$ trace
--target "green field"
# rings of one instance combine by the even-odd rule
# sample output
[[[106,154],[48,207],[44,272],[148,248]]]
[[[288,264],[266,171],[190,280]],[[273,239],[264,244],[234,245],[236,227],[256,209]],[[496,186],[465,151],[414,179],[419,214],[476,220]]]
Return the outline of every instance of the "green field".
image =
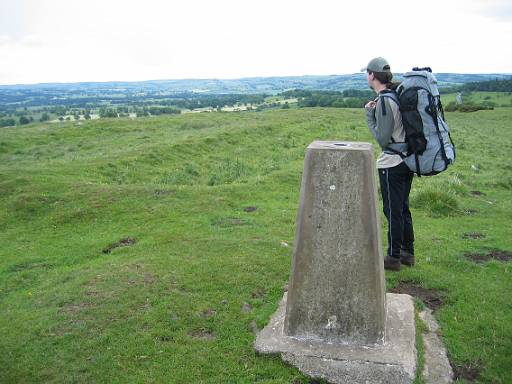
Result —
[[[104,119],[95,121],[32,125],[0,129],[0,366],[0,383],[309,383],[308,379],[276,357],[257,356],[253,349],[254,329],[263,327],[277,306],[289,276],[305,146],[315,139],[332,140],[371,141],[362,110],[307,108],[261,112],[195,114],[136,119]],[[411,197],[416,233],[417,267],[386,275],[388,288],[393,288],[401,281],[409,281],[442,294],[443,305],[435,313],[453,366],[477,372],[476,383],[512,383],[512,265],[505,261],[472,262],[465,253],[488,253],[494,250],[512,252],[512,134],[510,130],[512,108],[489,111],[446,114],[458,152],[456,164],[442,175],[415,180]]]
[[[495,107],[512,107],[512,92],[464,92],[463,95],[463,102],[465,103],[470,102],[478,104],[488,104]],[[453,93],[449,94],[443,94],[442,97],[443,104],[446,105],[450,102],[455,102],[457,93]]]

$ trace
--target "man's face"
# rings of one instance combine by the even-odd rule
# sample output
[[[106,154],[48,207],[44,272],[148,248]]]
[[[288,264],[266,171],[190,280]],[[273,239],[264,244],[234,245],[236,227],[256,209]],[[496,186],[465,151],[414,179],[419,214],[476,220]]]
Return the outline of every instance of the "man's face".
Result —
[[[369,72],[367,72],[367,81],[369,88],[371,88],[373,91],[373,86],[374,74]]]

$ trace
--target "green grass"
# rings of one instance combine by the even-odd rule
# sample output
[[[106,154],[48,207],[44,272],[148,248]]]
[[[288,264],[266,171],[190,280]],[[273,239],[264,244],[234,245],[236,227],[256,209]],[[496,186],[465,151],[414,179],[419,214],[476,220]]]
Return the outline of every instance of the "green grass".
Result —
[[[417,362],[416,375],[415,379],[414,384],[425,384],[424,379],[422,375],[424,369],[425,363],[425,355],[424,342],[423,336],[428,330],[427,326],[419,316],[419,312],[424,311],[424,305],[422,301],[415,298],[415,318],[416,334],[416,338],[415,342],[417,351]]]
[[[196,114],[129,120],[121,119],[34,125],[0,129],[0,362],[1,383],[38,382],[307,383],[308,379],[276,357],[257,356],[253,349],[253,326],[263,327],[276,308],[290,272],[292,249],[281,242],[293,243],[305,146],[315,139],[371,141],[362,110],[314,108],[261,112]],[[510,220],[512,216],[511,108],[465,114],[446,114],[459,152],[456,164],[442,175],[414,180],[411,199],[416,232],[417,267],[386,275],[389,288],[401,280],[410,280],[444,293],[445,305],[436,313],[450,357],[457,364],[481,362],[480,383],[510,383],[512,379],[512,272],[510,263],[494,261],[476,265],[465,258],[463,253],[498,249],[512,251]],[[456,209],[447,213],[427,205],[437,200],[426,192],[439,191],[455,199]],[[104,253],[104,249],[129,236],[137,241]],[[480,232],[485,238],[473,239],[462,236],[469,232]],[[425,194],[425,205],[414,203]],[[246,302],[252,310],[241,311]],[[245,207],[258,208],[246,213]]]
[[[490,105],[497,107],[512,107],[512,92],[472,92],[468,93],[466,91],[463,95],[463,102],[472,102],[478,104],[487,103],[491,103]],[[450,94],[443,94],[442,99],[443,105],[447,105],[450,102],[455,102],[456,100],[457,93],[452,93]]]

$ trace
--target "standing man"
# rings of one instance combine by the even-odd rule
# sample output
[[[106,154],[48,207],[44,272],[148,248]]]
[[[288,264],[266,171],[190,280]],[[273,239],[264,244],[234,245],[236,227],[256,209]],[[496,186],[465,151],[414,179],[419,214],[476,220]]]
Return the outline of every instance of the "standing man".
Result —
[[[370,131],[382,150],[377,160],[377,166],[383,203],[383,210],[388,222],[388,243],[387,254],[384,260],[384,267],[388,270],[399,271],[402,264],[409,266],[413,266],[415,262],[414,251],[414,237],[412,217],[409,208],[409,195],[412,183],[413,174],[402,160],[407,150],[398,99],[394,90],[398,84],[392,82],[392,75],[390,66],[384,58],[378,57],[370,61],[362,71],[366,73],[369,87],[377,93],[376,99],[365,104],[367,123]]]

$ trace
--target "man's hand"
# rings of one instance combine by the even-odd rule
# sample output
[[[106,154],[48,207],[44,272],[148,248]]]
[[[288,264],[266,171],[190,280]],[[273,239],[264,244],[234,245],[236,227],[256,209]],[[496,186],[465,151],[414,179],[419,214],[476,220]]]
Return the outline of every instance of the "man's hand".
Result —
[[[372,109],[376,107],[376,101],[372,100],[368,102],[365,106],[365,108],[370,108]]]

